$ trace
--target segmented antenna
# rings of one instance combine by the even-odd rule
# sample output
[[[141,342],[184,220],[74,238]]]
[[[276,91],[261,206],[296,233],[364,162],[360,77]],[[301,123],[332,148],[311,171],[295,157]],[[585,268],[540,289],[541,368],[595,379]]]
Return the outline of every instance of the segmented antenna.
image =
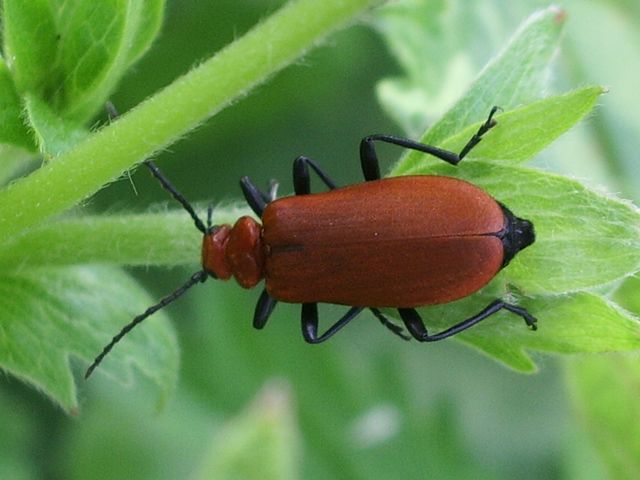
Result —
[[[151,160],[144,160],[143,163],[148,167],[155,178],[159,181],[162,186],[175,200],[179,202],[182,206],[189,214],[193,220],[197,229],[206,235],[207,230],[204,224],[198,216],[191,205],[181,193],[176,189]]]
[[[156,304],[150,307],[144,312],[134,318],[131,322],[124,326],[118,334],[113,337],[109,344],[104,347],[102,351],[94,360],[85,373],[85,379],[87,379],[104,358],[121,339],[140,323],[157,311],[168,305],[177,299],[193,286],[198,283],[203,282],[207,279],[208,275],[206,271],[202,270],[192,275],[186,283],[176,290],[162,299]],[[144,160],[143,163],[148,167],[155,178],[159,181],[161,185],[187,211],[193,220],[196,226],[203,234],[207,234],[207,229],[190,204],[187,200],[168,180],[151,160]],[[114,120],[118,118],[119,114],[116,108],[111,102],[107,102],[106,109],[110,120]],[[211,223],[211,212],[208,215],[208,222]]]
[[[85,373],[85,379],[88,379],[97,366],[101,363],[104,358],[118,342],[136,326],[158,310],[168,305],[180,297],[189,289],[197,283],[203,282],[207,279],[208,275],[204,270],[193,274],[187,282],[178,289],[173,292],[162,299],[156,304],[150,307],[143,313],[137,316],[129,323],[116,335],[112,339],[104,348],[100,354],[96,357]]]

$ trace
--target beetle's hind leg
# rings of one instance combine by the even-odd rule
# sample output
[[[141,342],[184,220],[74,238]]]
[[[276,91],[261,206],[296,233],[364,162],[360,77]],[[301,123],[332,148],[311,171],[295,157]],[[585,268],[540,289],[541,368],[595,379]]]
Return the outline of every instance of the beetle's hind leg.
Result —
[[[302,306],[301,315],[302,331],[305,341],[312,344],[320,343],[328,339],[340,330],[358,315],[363,309],[363,307],[352,307],[336,322],[325,332],[321,335],[318,335],[318,314],[317,303],[304,303]]]
[[[377,155],[374,142],[379,141],[422,152],[431,155],[452,165],[457,165],[481,140],[484,134],[494,127],[497,123],[493,118],[499,107],[494,106],[491,110],[487,119],[480,127],[458,154],[454,152],[418,142],[407,138],[384,134],[375,134],[363,138],[360,143],[360,155],[361,165],[364,177],[368,181],[377,180],[381,178],[378,155]]]
[[[430,342],[441,340],[450,337],[463,331],[503,309],[507,310],[521,317],[532,330],[536,330],[536,318],[530,314],[527,310],[521,307],[507,303],[501,300],[495,300],[479,313],[457,324],[442,332],[430,336],[419,313],[414,308],[405,308],[397,309],[407,329],[412,336],[419,341]]]
[[[390,330],[390,331],[404,340],[410,340],[410,337],[403,333],[403,328],[389,320],[381,311],[376,308],[370,308],[370,310],[383,325]]]

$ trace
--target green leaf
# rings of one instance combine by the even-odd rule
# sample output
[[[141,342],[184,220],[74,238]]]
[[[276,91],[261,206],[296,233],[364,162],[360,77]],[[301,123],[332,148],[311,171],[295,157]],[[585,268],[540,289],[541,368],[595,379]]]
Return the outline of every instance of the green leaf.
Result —
[[[420,152],[411,151],[404,155],[391,174],[435,174],[455,176],[477,184],[519,216],[531,220],[536,228],[536,242],[517,256],[488,287],[478,294],[451,304],[422,309],[430,331],[437,331],[475,314],[496,298],[512,297],[539,318],[539,331],[528,332],[521,319],[505,311],[460,336],[464,341],[519,371],[532,372],[537,368],[527,352],[532,350],[562,353],[593,352],[636,349],[640,347],[640,330],[637,318],[600,296],[581,291],[609,284],[640,270],[640,212],[634,206],[590,190],[575,180],[511,165],[529,159],[574,125],[590,111],[604,90],[600,87],[588,87],[562,95],[536,100],[545,87],[548,66],[557,43],[562,21],[561,11],[551,8],[531,16],[514,36],[503,52],[490,63],[465,95],[422,138],[422,142],[459,152],[485,120],[492,105],[506,106],[507,110],[495,116],[498,123],[460,165],[453,167]]]
[[[462,98],[435,124],[429,129],[421,140],[424,143],[437,144],[472,123],[485,119],[492,106],[498,105],[507,110],[533,101],[539,97],[546,87],[548,74],[548,68],[555,52],[564,21],[564,13],[556,7],[549,7],[530,16],[512,37],[503,51],[490,61]]]
[[[48,159],[55,157],[71,149],[78,143],[89,136],[89,131],[75,122],[70,120],[66,120],[58,115],[44,102],[34,95],[26,94],[26,109],[29,120],[34,133],[41,153]]]
[[[378,86],[378,97],[392,117],[401,124],[412,138],[418,136],[444,105],[451,105],[463,92],[469,77],[475,69],[468,51],[469,40],[459,26],[470,23],[468,15],[481,15],[487,13],[473,10],[473,6],[465,6],[462,12],[453,8],[445,9],[442,2],[430,2],[418,0],[389,5],[381,9],[375,24],[384,34],[385,41],[403,68],[404,76],[397,79],[385,79]],[[564,22],[564,12],[555,7],[549,7],[530,16],[521,26],[501,53],[486,66],[467,92],[428,132],[421,140],[425,143],[436,144],[471,123],[482,120],[493,105],[499,105],[508,110],[539,98],[546,89],[549,70]],[[491,37],[494,32],[484,31],[475,37]]]
[[[108,0],[97,2],[90,0],[37,0],[30,2],[6,0],[3,11],[5,52],[11,61],[9,66],[21,94],[29,93],[40,100],[67,120],[84,123],[103,107],[104,103],[126,71],[149,48],[161,25],[165,0]]]
[[[58,85],[61,79],[60,73],[56,68],[57,47],[60,39],[52,14],[50,0],[34,0],[30,1],[16,0],[4,0],[2,4],[3,38],[4,45],[3,51],[19,93],[32,92],[44,98],[54,93],[53,86]]]
[[[0,365],[3,370],[35,386],[68,412],[77,411],[78,403],[70,362],[71,358],[80,359],[80,366],[83,370],[122,326],[155,302],[127,275],[117,269],[106,267],[68,267],[64,268],[33,268],[12,273],[4,272],[0,277]],[[96,370],[96,374],[106,374],[122,383],[131,383],[132,365],[156,383],[162,392],[162,402],[172,390],[176,381],[178,361],[176,340],[163,312],[158,312],[144,327],[131,333],[122,341]]]
[[[640,405],[638,401],[638,392],[640,392],[640,361],[636,356],[610,355],[606,357],[579,358],[570,363],[569,378],[572,387],[574,400],[584,424],[611,478],[638,478],[640,474],[640,425],[637,420],[640,416]]]
[[[558,96],[535,100],[545,86],[546,70],[556,45],[560,28],[556,9],[548,9],[531,17],[520,29],[503,52],[488,65],[466,95],[435,125],[422,137],[421,141],[459,152],[485,120],[492,105],[507,105],[508,110],[496,116],[498,124],[458,167],[453,167],[416,151],[407,152],[391,174],[443,174],[462,178],[480,186],[518,215],[531,220],[536,228],[537,242],[519,254],[505,270],[481,293],[451,304],[423,309],[424,315],[431,331],[436,331],[475,314],[497,297],[512,296],[539,318],[539,331],[532,333],[517,316],[504,312],[461,335],[464,341],[519,371],[532,372],[537,368],[527,352],[531,350],[561,353],[594,352],[636,349],[640,347],[640,328],[637,318],[601,297],[580,290],[606,285],[640,269],[640,211],[631,205],[589,190],[578,182],[559,176],[510,165],[531,158],[587,114],[603,91],[602,87],[588,87]]]
[[[12,78],[3,58],[0,56],[0,144],[7,144],[24,148],[33,151],[35,148],[32,137],[22,119],[22,107]]]
[[[102,108],[106,100],[133,61],[141,56],[150,45],[161,23],[163,1],[153,0],[110,0],[98,2],[83,0],[50,0],[52,10],[60,33],[59,50],[59,65],[63,75],[62,82],[64,89],[56,100],[57,108],[63,116],[80,122],[84,122]],[[149,7],[150,16],[146,18],[145,7]]]
[[[162,25],[165,4],[165,0],[141,0],[131,4],[132,17],[134,15],[138,18],[135,22],[136,30],[131,45],[128,46],[128,66],[132,65],[142,57],[150,47],[159,32]]]
[[[299,478],[298,469],[298,434],[293,413],[293,408],[288,388],[284,385],[272,384],[259,393],[253,404],[246,412],[231,421],[216,435],[208,453],[193,479],[222,479],[291,480]]]
[[[614,300],[622,306],[637,315],[640,315],[640,295],[637,294],[640,292],[640,275],[636,274],[637,275],[625,279],[614,293],[613,296]]]

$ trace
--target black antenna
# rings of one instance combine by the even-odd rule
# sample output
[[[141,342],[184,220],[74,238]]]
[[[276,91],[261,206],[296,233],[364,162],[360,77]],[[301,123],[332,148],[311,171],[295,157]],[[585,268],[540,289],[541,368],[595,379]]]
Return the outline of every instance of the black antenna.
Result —
[[[136,326],[148,317],[160,309],[168,305],[177,299],[193,286],[198,283],[203,282],[207,279],[208,274],[203,270],[192,275],[186,283],[176,290],[162,299],[156,304],[150,307],[143,313],[137,316],[129,323],[116,335],[112,339],[104,348],[100,354],[95,358],[93,362],[86,371],[85,376],[87,380],[97,366],[101,363],[104,358],[119,341]]]
[[[160,183],[165,190],[176,200],[180,203],[185,210],[189,213],[195,224],[196,228],[204,234],[206,234],[207,230],[204,224],[198,216],[191,205],[187,200],[168,180],[151,160],[144,160],[143,162],[150,170],[153,175]]]
[[[161,185],[174,199],[180,203],[183,208],[187,211],[193,220],[197,229],[206,235],[207,230],[203,222],[198,216],[192,206],[188,201],[171,183],[158,168],[153,161],[147,159],[142,162],[147,166],[155,178],[159,181]],[[119,113],[111,101],[106,103],[106,108],[109,119],[112,121],[119,117]]]
[[[87,379],[117,343],[135,327],[140,323],[153,314],[176,300],[195,284],[203,282],[207,279],[208,275],[206,271],[202,270],[192,275],[186,283],[176,290],[162,299],[156,304],[150,307],[144,312],[136,317],[129,323],[122,328],[103,349],[101,353],[96,357],[85,373],[85,379]],[[186,199],[168,180],[151,160],[144,160],[143,162],[149,169],[165,190],[169,192],[173,198],[179,202],[182,206],[190,215],[194,221],[196,227],[205,235],[208,230],[195,212],[192,206]],[[115,119],[120,115],[115,107],[111,102],[107,102],[106,107],[110,121]],[[208,222],[211,222],[211,212],[208,213]]]

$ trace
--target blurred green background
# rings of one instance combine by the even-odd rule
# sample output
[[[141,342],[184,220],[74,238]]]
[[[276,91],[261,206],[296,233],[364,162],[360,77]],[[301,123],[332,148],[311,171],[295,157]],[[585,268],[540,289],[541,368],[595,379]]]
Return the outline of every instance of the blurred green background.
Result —
[[[258,292],[240,290],[235,284],[207,283],[170,308],[181,347],[180,382],[167,408],[157,413],[153,388],[143,383],[124,388],[97,375],[87,384],[81,383],[82,408],[77,418],[68,417],[33,390],[6,376],[0,383],[0,479],[53,478],[271,478],[340,479],[413,478],[570,479],[635,478],[631,470],[615,470],[602,457],[596,431],[586,416],[584,360],[539,357],[540,373],[529,376],[516,374],[454,341],[430,345],[397,341],[366,315],[325,345],[313,347],[303,343],[299,330],[299,306],[279,305],[265,330],[257,333],[250,324]],[[340,184],[360,180],[357,146],[362,136],[378,132],[404,134],[385,114],[376,99],[376,84],[383,78],[400,75],[399,67],[374,29],[367,20],[342,32],[236,104],[219,114],[158,157],[158,165],[188,198],[199,203],[240,201],[238,178],[247,174],[263,186],[273,177],[281,180],[281,195],[291,192],[291,161],[301,153],[319,160]],[[537,166],[567,173],[636,201],[640,199],[638,148],[640,113],[636,84],[640,74],[640,8],[634,0],[563,1],[569,17],[549,92],[598,83],[611,88],[593,115],[537,158]],[[147,55],[123,81],[112,99],[121,111],[127,110],[250,28],[284,2],[273,0],[217,1],[169,0],[161,36]],[[443,75],[437,94],[444,100],[462,89],[528,15],[549,2],[494,0],[473,2],[433,0],[433,23],[440,31],[446,56],[434,59],[434,72]],[[168,202],[165,194],[144,170],[101,190],[87,206],[94,211],[145,211],[155,204]],[[589,370],[601,373],[589,381],[592,389],[606,393],[611,386],[609,373],[623,364],[638,383],[638,360],[590,359]],[[156,298],[173,289],[189,271],[135,271]],[[465,59],[469,78],[447,78],[453,50]],[[637,409],[623,412],[625,425],[638,424]],[[323,317],[336,317],[340,308],[322,308]],[[399,152],[383,149],[389,166]],[[450,106],[443,100],[434,117]],[[638,468],[637,458],[621,464]]]

